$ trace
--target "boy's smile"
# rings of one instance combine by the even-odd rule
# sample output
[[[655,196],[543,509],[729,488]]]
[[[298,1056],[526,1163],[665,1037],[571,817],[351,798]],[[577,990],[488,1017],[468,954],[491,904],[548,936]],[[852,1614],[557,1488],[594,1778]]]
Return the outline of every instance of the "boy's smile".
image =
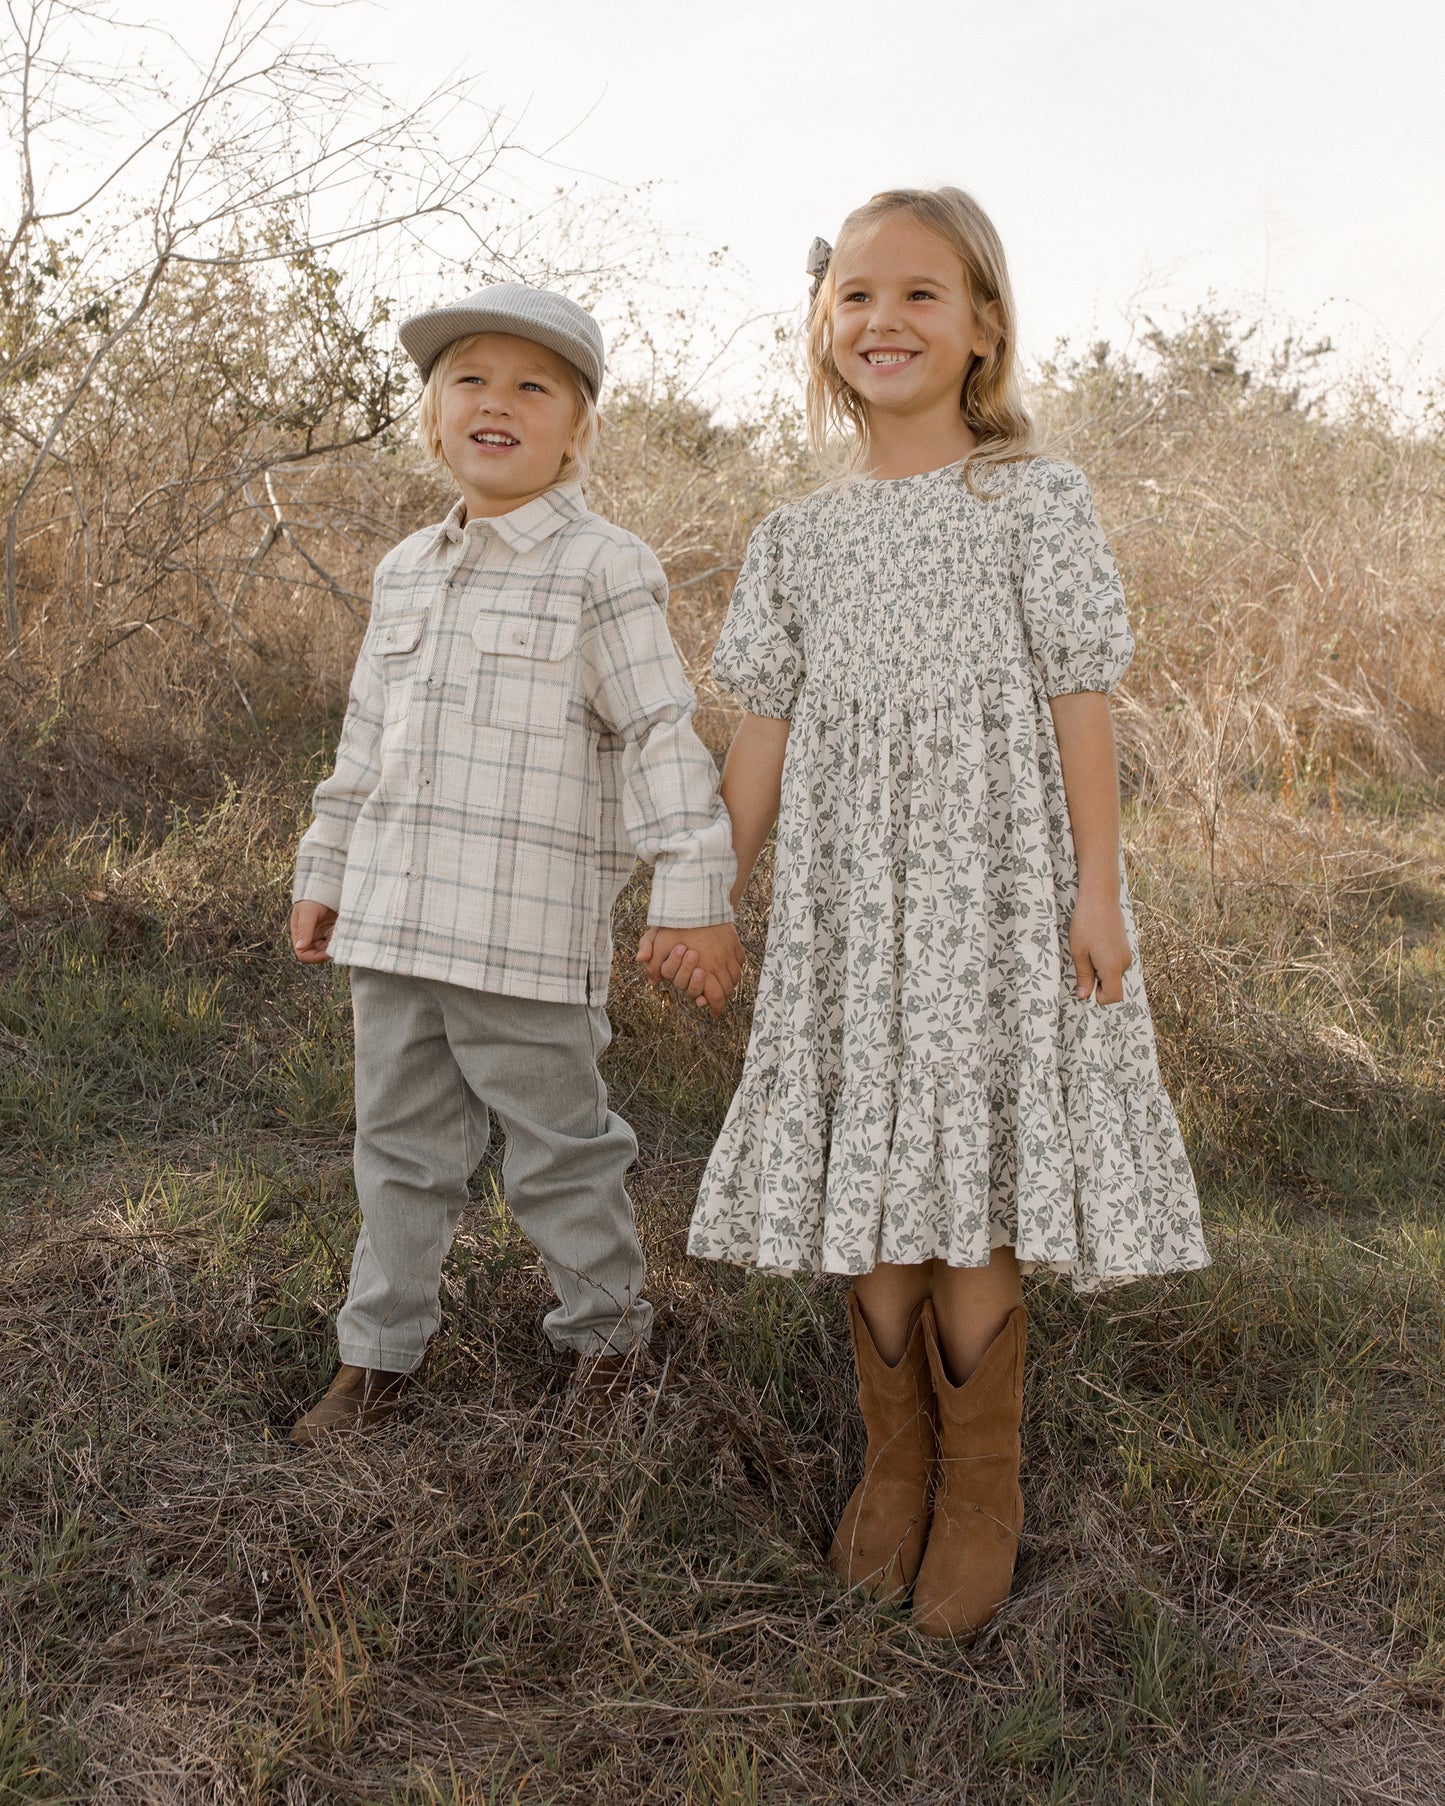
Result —
[[[515,510],[554,486],[579,422],[578,378],[566,360],[546,347],[512,334],[484,333],[467,346],[447,372],[438,399],[437,421],[443,457],[462,491],[469,516],[493,516]]]

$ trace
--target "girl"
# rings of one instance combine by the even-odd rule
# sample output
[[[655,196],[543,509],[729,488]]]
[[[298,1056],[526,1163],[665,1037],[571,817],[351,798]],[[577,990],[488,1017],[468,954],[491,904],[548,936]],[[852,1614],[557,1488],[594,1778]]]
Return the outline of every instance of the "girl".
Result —
[[[776,819],[779,824],[768,945],[745,1070],[699,1190],[689,1251],[766,1268],[853,1274],[849,1317],[868,1444],[863,1477],[842,1515],[829,1560],[842,1580],[890,1598],[913,1586],[913,1622],[928,1635],[972,1634],[994,1615],[1010,1587],[1024,1510],[1018,1482],[1025,1328],[1020,1273],[1062,1273],[1080,1290],[1208,1264],[1190,1166],[1159,1074],[1121,866],[1117,771],[1107,698],[1133,653],[1117,571],[1080,472],[1035,452],[1018,380],[1014,305],[998,236],[972,197],[951,188],[883,192],[846,218],[835,253],[816,245],[808,343],[808,423],[816,447],[840,431],[851,448],[850,475],[773,514],[754,532],[713,664],[718,681],[746,707],[722,781],[738,858],[737,899]],[[677,951],[654,970],[687,986],[691,956]]]

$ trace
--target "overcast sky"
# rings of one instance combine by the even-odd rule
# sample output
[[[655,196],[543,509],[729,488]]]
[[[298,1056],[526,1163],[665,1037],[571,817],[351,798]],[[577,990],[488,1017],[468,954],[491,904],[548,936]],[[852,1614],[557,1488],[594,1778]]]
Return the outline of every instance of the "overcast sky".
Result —
[[[971,189],[995,217],[1011,260],[1027,352],[1044,356],[1058,337],[1120,336],[1124,309],[1183,310],[1215,293],[1331,332],[1356,355],[1383,346],[1399,373],[1445,370],[1445,9],[1437,0],[1209,0],[1010,0],[1006,3],[775,0],[368,0],[342,12],[311,14],[320,37],[374,64],[402,100],[453,71],[477,76],[481,94],[520,122],[517,135],[534,150],[559,139],[558,162],[599,177],[659,184],[650,206],[700,246],[731,248],[747,295],[765,310],[795,308],[805,291],[802,258],[815,232],[832,238],[844,213],[881,186],[953,181]],[[217,0],[162,0],[191,36],[223,11]]]

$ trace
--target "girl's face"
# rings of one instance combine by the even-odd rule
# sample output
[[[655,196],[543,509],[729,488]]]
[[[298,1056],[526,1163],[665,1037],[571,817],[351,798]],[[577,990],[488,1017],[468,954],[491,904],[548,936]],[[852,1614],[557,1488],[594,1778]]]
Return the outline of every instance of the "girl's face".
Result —
[[[933,411],[946,403],[957,408],[964,376],[974,358],[986,355],[992,340],[990,324],[974,311],[962,260],[943,240],[902,212],[888,217],[870,234],[843,243],[835,255],[837,267],[832,317],[833,356],[840,373],[869,409],[906,416]]]
[[[547,348],[512,334],[483,333],[467,346],[445,375],[437,401],[437,420],[443,458],[462,491],[469,516],[494,516],[515,509],[551,488],[570,449],[578,418],[577,384],[565,359]]]

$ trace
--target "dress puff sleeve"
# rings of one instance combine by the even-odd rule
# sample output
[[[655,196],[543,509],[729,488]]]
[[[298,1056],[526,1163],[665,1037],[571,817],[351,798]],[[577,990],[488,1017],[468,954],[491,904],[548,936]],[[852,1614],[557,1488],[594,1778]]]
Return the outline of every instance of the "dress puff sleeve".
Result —
[[[1024,627],[1030,653],[1049,697],[1080,691],[1109,692],[1119,682],[1133,655],[1134,641],[1127,621],[1120,574],[1096,515],[1088,483],[1081,472],[1067,464],[1041,460],[1032,529],[1027,546],[1021,596]]]
[[[783,557],[778,514],[766,518],[751,535],[723,628],[713,654],[712,669],[716,682],[752,713],[777,718],[790,717],[804,674],[802,620]]]

